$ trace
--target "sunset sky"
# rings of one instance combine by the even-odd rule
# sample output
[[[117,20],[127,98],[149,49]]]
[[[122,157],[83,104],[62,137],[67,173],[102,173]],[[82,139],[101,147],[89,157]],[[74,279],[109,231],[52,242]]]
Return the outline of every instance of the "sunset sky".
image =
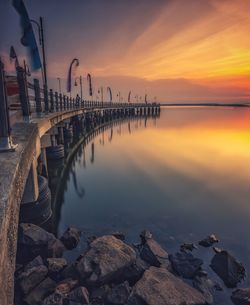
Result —
[[[56,89],[56,77],[65,78],[71,60],[75,57],[79,58],[81,64],[77,71],[78,75],[92,74],[95,87],[110,85],[115,92],[120,90],[125,99],[130,88],[134,94],[143,95],[147,92],[151,99],[156,95],[161,102],[202,101],[241,101],[250,99],[250,0],[244,0],[74,0],[70,1],[66,0],[42,1],[24,0],[31,19],[38,19],[40,15],[44,17],[50,85]],[[21,30],[19,24],[19,17],[9,0],[0,0],[0,23],[1,29],[0,38],[0,52],[5,61],[7,70],[11,70],[7,54],[11,45],[15,47],[21,59],[25,56],[25,49],[20,43]]]

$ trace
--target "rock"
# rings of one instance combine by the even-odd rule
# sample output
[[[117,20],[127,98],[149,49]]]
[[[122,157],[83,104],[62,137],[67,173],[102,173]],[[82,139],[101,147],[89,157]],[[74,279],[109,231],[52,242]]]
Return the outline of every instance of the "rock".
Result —
[[[66,259],[62,258],[49,258],[46,260],[46,264],[48,268],[49,274],[50,277],[54,279],[58,279],[59,277],[59,273],[67,266],[67,262]]]
[[[104,303],[111,288],[107,285],[104,285],[100,287],[95,287],[91,290],[91,294],[90,301],[91,299],[91,304],[102,304]]]
[[[115,232],[111,234],[118,239],[123,240],[121,241],[125,241],[125,237],[124,233],[120,232]]]
[[[55,290],[57,293],[64,294],[68,294],[72,289],[76,288],[79,282],[77,281],[79,280],[74,280],[70,278],[69,278],[67,279],[66,279],[62,281],[57,285]]]
[[[134,250],[129,246],[120,240],[112,236],[104,236],[98,238],[91,243],[90,248],[86,252],[81,259],[77,264],[77,269],[80,276],[82,280],[87,279],[87,282],[91,285],[98,285],[98,286],[115,281],[123,281],[123,278],[126,273],[126,268],[130,267],[134,263],[136,259],[136,254]]]
[[[185,243],[180,246],[180,251],[182,252],[191,251],[191,252],[195,249],[197,249],[197,246],[195,244],[191,243]]]
[[[97,236],[89,236],[87,239],[87,242],[89,246],[96,238],[97,240]]]
[[[206,305],[206,301],[200,292],[182,281],[167,270],[168,269],[162,268],[150,267],[144,274],[141,280],[139,280],[133,288],[132,292],[128,300],[127,305],[165,305],[169,304],[174,305]]]
[[[114,286],[108,294],[107,297],[108,304],[117,305],[121,305],[126,304],[131,291],[131,289],[127,281],[123,283],[115,286]]]
[[[172,264],[173,269],[177,272],[177,274],[185,278],[194,278],[197,273],[198,272],[199,272],[203,263],[202,259],[196,258],[190,253],[182,252],[177,252],[176,254],[168,256]]]
[[[250,305],[250,288],[240,288],[242,289],[237,289],[237,290],[233,292],[231,298],[234,304],[237,305]]]
[[[66,299],[65,295],[57,292],[54,293],[45,298],[42,304],[43,305],[65,305],[65,297]]]
[[[47,267],[43,265],[38,265],[40,266],[36,266],[32,267],[21,273],[17,279],[18,282],[21,289],[25,295],[27,294],[37,285],[43,280],[44,280],[47,275],[48,271]]]
[[[244,266],[235,259],[231,254],[224,250],[220,252],[215,254],[211,262],[211,267],[216,274],[222,279],[224,283],[228,288],[232,288],[236,287],[238,283],[242,281],[245,277],[246,276],[246,272]]]
[[[215,235],[213,234],[204,239],[199,242],[199,246],[200,245],[204,247],[211,247],[214,243],[218,243],[219,241]]]
[[[88,290],[84,287],[79,287],[69,293],[67,298],[68,300],[68,305],[88,305],[89,303],[89,295]]]
[[[45,264],[44,263],[43,260],[41,256],[38,256],[36,257],[25,266],[24,271],[26,271],[34,267],[40,266]]]
[[[141,240],[142,244],[146,243],[146,241],[152,238],[152,233],[148,230],[143,230],[140,235]]]
[[[206,276],[197,276],[194,278],[193,285],[194,287],[201,292],[205,299],[208,305],[213,305],[214,300],[213,299],[213,294],[215,285],[212,280],[211,280]]]
[[[54,239],[56,240],[51,240],[48,242],[47,253],[47,257],[58,258],[62,257],[63,254],[65,250],[65,248],[63,244],[59,239]]]
[[[140,257],[151,265],[154,266],[159,267],[163,265],[167,268],[170,268],[171,265],[169,261],[169,257],[167,252],[153,239],[151,238],[152,239],[147,239],[145,243],[143,245],[140,252]]]
[[[130,284],[132,286],[141,278],[143,274],[150,266],[149,264],[140,258],[137,258],[135,262],[130,266],[127,268],[126,269],[126,273],[125,277],[126,279]]]
[[[55,236],[36,225],[27,223],[23,223],[19,225],[18,238],[18,250],[17,261],[22,263],[26,263],[30,261],[40,254],[43,258],[47,256],[48,249],[48,243],[52,241],[56,240]]]
[[[26,296],[24,300],[27,304],[32,305],[40,305],[45,298],[52,293],[53,293],[56,286],[56,283],[48,277],[45,279],[37,286]]]
[[[61,273],[60,274],[60,278],[63,279],[71,278],[74,279],[78,279],[79,277],[79,275],[77,269],[77,262],[74,262],[65,267]]]
[[[82,232],[78,229],[74,227],[69,227],[64,233],[60,239],[61,241],[68,250],[72,250],[72,249],[76,248],[80,241],[81,233]]]

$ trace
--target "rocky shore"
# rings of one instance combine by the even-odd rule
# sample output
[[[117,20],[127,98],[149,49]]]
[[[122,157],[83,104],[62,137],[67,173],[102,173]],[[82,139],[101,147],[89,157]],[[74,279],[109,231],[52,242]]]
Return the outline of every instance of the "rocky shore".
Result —
[[[58,240],[54,235],[35,225],[23,223],[19,227],[17,262],[15,276],[15,305],[105,305],[214,305],[214,292],[223,293],[223,287],[210,279],[207,273],[203,268],[203,261],[199,258],[195,257],[192,252],[198,247],[194,244],[184,244],[180,246],[180,251],[171,255],[165,251],[147,230],[143,231],[140,236],[141,240],[140,244],[134,245],[128,245],[125,241],[125,236],[121,233],[89,238],[86,250],[74,262],[68,263],[63,256],[64,251],[74,249],[79,243],[82,233],[76,228],[70,227]],[[244,267],[227,251],[213,246],[219,242],[215,235],[211,235],[198,243],[200,247],[213,247],[214,253],[210,267],[223,281],[226,287],[235,288],[245,277],[246,273]],[[233,290],[231,298],[234,305],[250,305],[250,288]]]

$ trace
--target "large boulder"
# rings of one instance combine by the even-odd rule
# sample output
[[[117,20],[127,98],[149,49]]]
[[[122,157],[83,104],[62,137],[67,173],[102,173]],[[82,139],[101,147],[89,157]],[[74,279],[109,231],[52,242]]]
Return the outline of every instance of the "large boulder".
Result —
[[[178,253],[169,256],[169,258],[172,264],[173,270],[179,275],[185,278],[191,279],[194,278],[201,269],[203,262],[200,258],[195,258],[191,253],[181,252],[176,252]]]
[[[74,227],[69,227],[64,233],[61,237],[60,239],[61,241],[68,250],[72,250],[72,249],[76,248],[80,241],[81,233],[82,232],[78,229]]]
[[[131,291],[131,289],[127,281],[126,282],[119,284],[111,288],[111,289],[107,296],[107,300],[108,304],[117,305],[122,305],[126,304],[127,301]]]
[[[212,259],[211,263],[211,267],[218,276],[222,279],[224,283],[228,288],[232,288],[236,287],[238,283],[242,281],[245,277],[246,276],[246,272],[244,266],[235,259],[231,254],[224,250],[221,251],[216,253]]]
[[[26,223],[22,223],[19,227],[18,236],[18,250],[17,261],[21,263],[26,263],[30,261],[39,255],[42,257],[57,257],[63,255],[64,247],[60,241],[52,234],[48,232],[40,227],[33,224]]]
[[[134,263],[136,259],[136,254],[134,250],[129,246],[120,240],[112,236],[104,236],[94,240],[90,245],[89,249],[82,257],[79,261],[77,265],[77,270],[82,280],[86,279],[89,285],[101,285],[112,282],[120,282],[124,280],[124,275],[126,278],[126,269],[130,267]]]
[[[127,305],[194,305],[207,305],[206,301],[200,292],[182,281],[167,270],[168,269],[162,268],[150,267],[144,274],[142,278],[137,283],[134,287],[128,301]]]
[[[238,289],[232,293],[231,299],[235,305],[250,305],[250,288],[241,288],[243,289]]]

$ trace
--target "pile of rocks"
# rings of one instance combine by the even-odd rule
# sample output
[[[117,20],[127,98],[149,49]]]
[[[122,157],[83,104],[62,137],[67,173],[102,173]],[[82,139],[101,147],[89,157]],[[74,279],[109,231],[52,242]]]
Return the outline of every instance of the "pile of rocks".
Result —
[[[220,288],[209,279],[207,274],[202,268],[203,262],[199,258],[195,258],[191,252],[195,247],[182,245],[180,252],[170,255],[154,240],[152,234],[148,231],[144,231],[140,236],[142,242],[138,245],[130,246],[124,242],[124,235],[119,233],[91,239],[85,252],[74,262],[69,264],[62,256],[65,249],[73,249],[80,241],[81,232],[75,228],[69,228],[60,239],[37,226],[30,224],[21,224],[19,231],[16,277],[16,292],[15,299],[16,305],[26,304],[31,305],[79,305],[83,304],[100,305],[202,305],[213,304],[213,291]],[[236,285],[242,278],[244,272],[242,265],[224,251],[216,253],[211,265],[217,274],[224,280],[225,284]],[[248,290],[238,290],[233,293],[232,299],[236,305],[249,303],[239,303],[250,294]],[[232,270],[228,270],[228,279],[224,273],[224,269],[232,266],[237,278],[233,276]],[[183,279],[188,279],[188,283]]]

